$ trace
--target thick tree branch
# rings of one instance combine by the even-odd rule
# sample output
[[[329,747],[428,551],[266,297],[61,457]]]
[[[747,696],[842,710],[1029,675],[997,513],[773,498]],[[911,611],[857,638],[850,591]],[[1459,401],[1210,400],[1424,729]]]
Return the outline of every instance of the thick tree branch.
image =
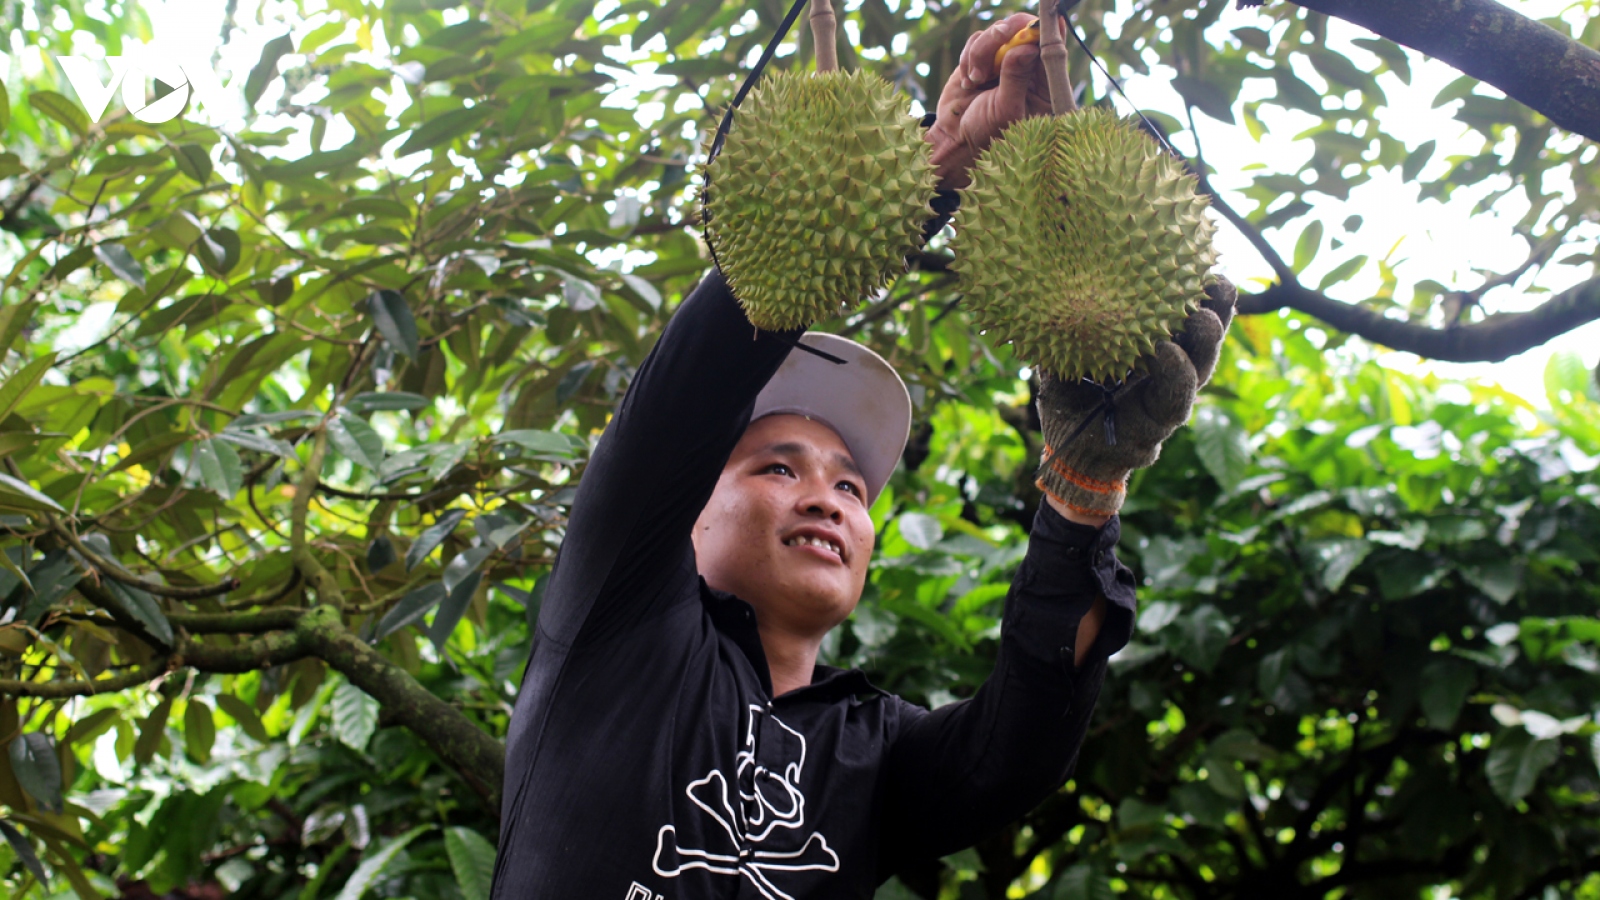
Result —
[[[280,607],[242,612],[204,613],[179,612],[166,614],[168,619],[175,627],[181,628],[192,634],[256,634],[294,628],[306,610],[292,607]]]
[[[295,632],[310,651],[380,702],[385,713],[417,735],[446,762],[462,774],[490,807],[497,810],[504,773],[504,746],[452,705],[431,693],[421,683],[341,626],[337,610],[321,605],[302,618]]]
[[[54,699],[117,692],[148,682],[171,670],[168,657],[160,657],[147,664],[107,678],[95,680],[72,680],[36,681],[0,679],[0,696],[27,697]]]
[[[1440,329],[1387,317],[1366,307],[1340,302],[1294,282],[1276,284],[1257,294],[1240,296],[1238,308],[1239,314],[1260,314],[1288,308],[1311,315],[1341,330],[1394,349],[1410,352],[1426,358],[1452,362],[1498,362],[1542,344],[1577,327],[1600,318],[1600,278],[1589,280],[1557,295],[1527,312],[1493,314],[1478,322]]]
[[[1396,42],[1436,58],[1496,88],[1542,114],[1560,127],[1600,142],[1600,53],[1537,21],[1528,18],[1493,0],[1294,0],[1298,5],[1352,22]]]

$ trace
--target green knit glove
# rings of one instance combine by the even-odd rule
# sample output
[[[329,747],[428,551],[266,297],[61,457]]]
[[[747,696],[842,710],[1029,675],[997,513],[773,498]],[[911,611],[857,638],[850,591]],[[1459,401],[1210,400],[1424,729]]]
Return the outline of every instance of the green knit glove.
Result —
[[[1119,388],[1107,389],[1086,381],[1063,382],[1041,371],[1038,407],[1046,446],[1037,485],[1062,505],[1085,516],[1113,516],[1123,504],[1130,471],[1155,463],[1164,440],[1189,419],[1198,389],[1208,381],[1215,368],[1224,334],[1233,316],[1237,297],[1234,285],[1219,276],[1216,284],[1206,288],[1207,297],[1172,340],[1159,342],[1143,373],[1133,376]],[[1114,428],[1103,424],[1108,404],[1114,407]]]

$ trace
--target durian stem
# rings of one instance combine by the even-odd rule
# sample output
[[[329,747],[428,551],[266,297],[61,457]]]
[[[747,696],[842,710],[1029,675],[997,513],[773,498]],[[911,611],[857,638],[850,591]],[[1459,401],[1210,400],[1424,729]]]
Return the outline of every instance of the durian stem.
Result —
[[[1053,114],[1060,115],[1077,110],[1068,70],[1068,54],[1064,38],[1065,22],[1054,0],[1040,0],[1041,31],[1040,36],[1040,58],[1046,74]]]
[[[811,0],[809,18],[816,58],[816,72],[821,73],[837,71],[839,67],[838,62],[836,39],[836,18],[830,0]]]

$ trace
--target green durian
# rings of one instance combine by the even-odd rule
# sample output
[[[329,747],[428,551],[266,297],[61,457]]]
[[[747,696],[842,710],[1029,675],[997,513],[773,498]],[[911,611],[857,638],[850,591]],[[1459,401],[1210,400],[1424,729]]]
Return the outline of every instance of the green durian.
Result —
[[[767,330],[790,329],[842,314],[904,269],[906,254],[917,248],[937,182],[918,120],[909,116],[909,99],[875,74],[834,72],[813,75],[788,70],[766,76],[738,110],[722,152],[702,173],[708,185],[705,224],[706,240],[751,322]]]
[[[1197,180],[1133,123],[1104,110],[1090,109],[1065,115],[1024,119],[1009,128],[980,155],[972,171],[972,185],[962,193],[953,248],[965,303],[976,323],[1000,343],[1011,343],[1018,357],[1062,379],[1090,378],[1105,384],[1124,379],[1160,341],[1171,337],[1203,298],[1217,257],[1211,242],[1215,226],[1204,213],[1210,198],[1196,193]]]

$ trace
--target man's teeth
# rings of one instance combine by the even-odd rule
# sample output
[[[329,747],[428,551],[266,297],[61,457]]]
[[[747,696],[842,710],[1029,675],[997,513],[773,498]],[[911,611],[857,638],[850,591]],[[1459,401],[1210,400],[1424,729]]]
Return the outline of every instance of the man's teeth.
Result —
[[[801,536],[789,539],[785,543],[789,546],[815,546],[827,548],[842,558],[842,548],[837,544],[820,538]]]

